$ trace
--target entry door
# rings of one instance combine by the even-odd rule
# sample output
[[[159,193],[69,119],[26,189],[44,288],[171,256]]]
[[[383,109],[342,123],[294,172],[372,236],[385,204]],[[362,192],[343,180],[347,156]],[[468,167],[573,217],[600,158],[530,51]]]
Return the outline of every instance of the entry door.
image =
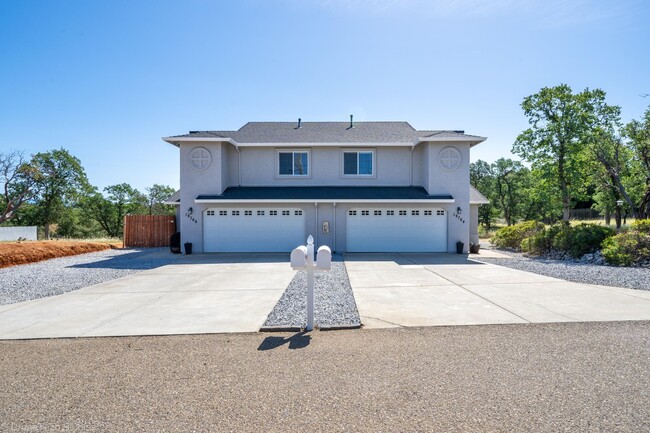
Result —
[[[210,208],[205,211],[204,218],[204,252],[285,252],[289,253],[297,246],[305,243],[305,217],[302,209],[293,208],[289,209],[275,208]]]
[[[351,252],[447,252],[447,215],[443,209],[429,208],[393,208],[389,209],[381,208],[365,207],[351,209],[347,212],[346,223],[346,251]]]

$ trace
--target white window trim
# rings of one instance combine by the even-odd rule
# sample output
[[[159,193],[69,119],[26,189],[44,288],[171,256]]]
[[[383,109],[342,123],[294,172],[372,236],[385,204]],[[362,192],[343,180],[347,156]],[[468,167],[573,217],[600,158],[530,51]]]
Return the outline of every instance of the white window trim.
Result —
[[[340,150],[340,178],[357,178],[355,179],[364,178],[377,178],[376,148],[346,148]],[[360,153],[359,152],[372,153],[372,174],[369,175],[365,174],[344,174],[344,154],[347,153]],[[358,163],[359,159],[357,159],[357,171],[358,169]]]
[[[282,148],[275,150],[274,160],[275,168],[274,170],[275,178],[282,179],[303,179],[312,177],[312,166],[311,149],[305,148]],[[282,153],[307,153],[308,161],[308,173],[305,175],[281,175],[279,172],[280,168],[279,163],[279,154]]]

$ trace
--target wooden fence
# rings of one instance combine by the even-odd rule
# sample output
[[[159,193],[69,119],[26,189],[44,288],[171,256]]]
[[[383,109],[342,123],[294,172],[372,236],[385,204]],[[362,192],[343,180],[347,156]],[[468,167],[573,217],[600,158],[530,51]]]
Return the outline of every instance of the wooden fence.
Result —
[[[599,212],[593,209],[589,208],[583,209],[570,209],[570,219],[582,219],[586,220],[595,219],[601,219]]]
[[[126,215],[124,218],[124,247],[162,247],[169,246],[170,236],[176,232],[176,225],[175,216],[159,215]]]

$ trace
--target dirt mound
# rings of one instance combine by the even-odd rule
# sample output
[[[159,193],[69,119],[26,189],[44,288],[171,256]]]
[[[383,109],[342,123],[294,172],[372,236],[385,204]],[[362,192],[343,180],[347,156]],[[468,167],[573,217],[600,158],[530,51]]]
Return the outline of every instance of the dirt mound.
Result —
[[[33,242],[14,242],[0,243],[0,268],[5,267],[36,262],[53,258],[69,256],[115,248],[115,245],[107,243],[68,241],[37,241]]]

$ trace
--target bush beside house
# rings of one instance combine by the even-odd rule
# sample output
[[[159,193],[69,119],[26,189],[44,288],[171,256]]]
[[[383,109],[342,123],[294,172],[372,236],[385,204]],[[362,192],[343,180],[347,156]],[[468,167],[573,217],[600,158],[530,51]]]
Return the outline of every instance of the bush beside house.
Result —
[[[514,225],[505,227],[504,227],[496,231],[495,234],[491,240],[493,244],[500,248],[519,250],[523,240],[534,235],[544,229],[544,224],[536,221],[525,221]]]
[[[544,229],[527,238],[522,241],[521,248],[524,251],[536,255],[546,255],[556,251],[569,255],[572,258],[579,258],[586,254],[594,253],[600,249],[604,240],[614,235],[615,232],[611,228],[597,225],[584,223],[574,226],[559,223]]]
[[[611,228],[599,225],[583,223],[573,226],[560,223],[547,227],[541,223],[533,221],[528,221],[500,229],[495,234],[491,241],[499,248],[511,249],[537,256],[550,256],[556,258],[571,258],[575,259],[590,257],[587,261],[594,261],[595,256],[602,256],[608,264],[623,266],[650,266],[650,219],[634,221],[629,230],[618,234]]]

